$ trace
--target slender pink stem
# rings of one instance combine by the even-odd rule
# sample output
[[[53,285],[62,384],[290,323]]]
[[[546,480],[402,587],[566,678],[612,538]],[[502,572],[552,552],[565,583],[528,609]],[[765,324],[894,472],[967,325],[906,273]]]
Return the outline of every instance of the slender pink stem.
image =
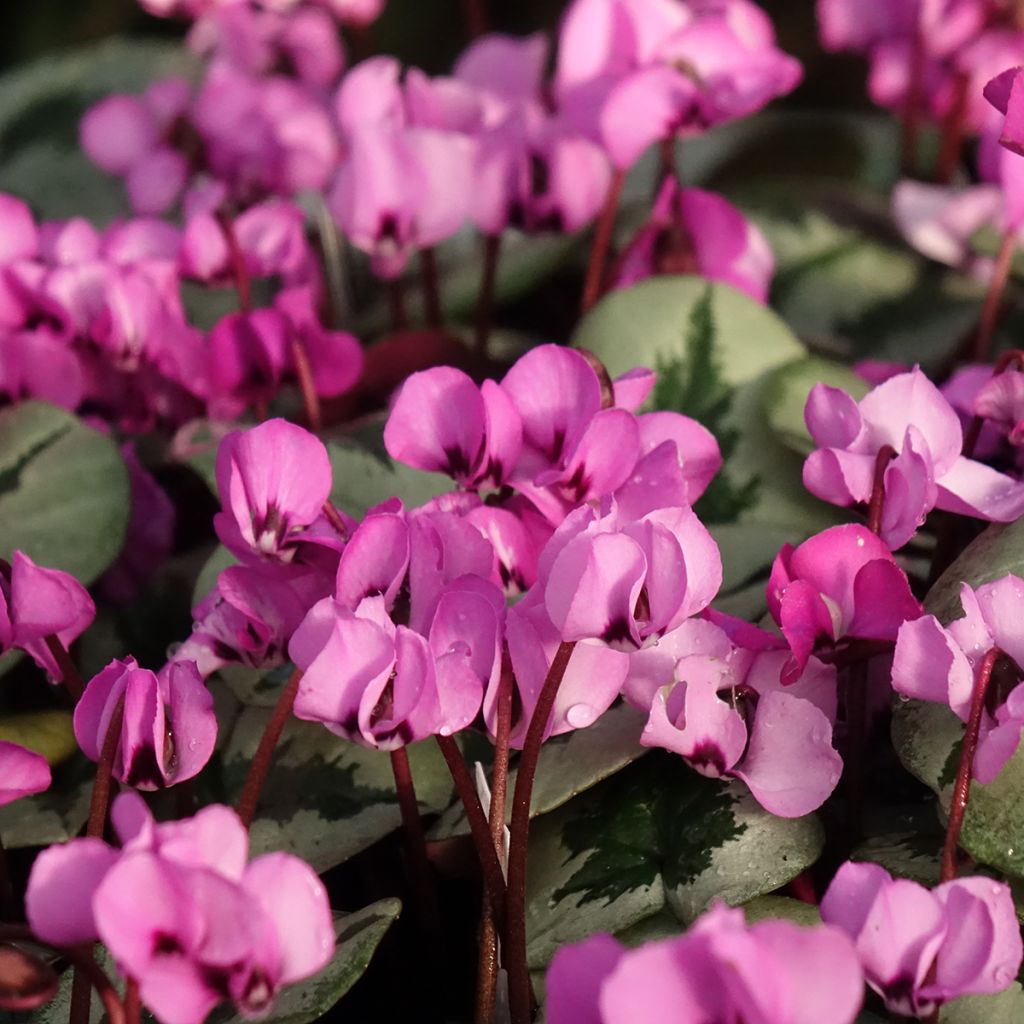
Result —
[[[885,494],[884,483],[885,471],[890,461],[896,457],[896,450],[890,445],[886,444],[881,447],[876,456],[874,471],[872,492],[869,503],[868,512],[868,527],[874,534],[879,535],[881,531]]]
[[[919,24],[914,35],[911,56],[909,77],[902,121],[901,152],[901,168],[904,175],[913,176],[916,168],[918,144],[920,133],[923,102],[923,79],[925,67],[925,51],[923,31]]]
[[[435,739],[447,764],[466,814],[482,871],[487,894],[499,928],[503,925],[505,912],[505,881],[498,855],[492,840],[488,820],[485,815],[471,775],[459,746],[451,736],[436,735]]]
[[[399,802],[403,829],[409,861],[409,870],[421,926],[432,944],[440,943],[442,935],[440,916],[433,876],[426,851],[426,844],[407,751],[405,747],[400,747],[390,752],[390,759]],[[435,952],[440,948],[434,945]]]
[[[1009,277],[1016,248],[1016,233],[1011,229],[1004,234],[996,259],[991,280],[984,301],[973,348],[973,357],[975,362],[986,362],[989,358],[991,343],[1000,314],[1003,294]]]
[[[139,982],[133,977],[129,976],[126,981],[124,1000],[124,1008],[126,1020],[126,1024],[140,1024],[142,1006],[140,997]]]
[[[985,707],[985,701],[994,668],[1003,652],[998,648],[992,648],[986,653],[977,672],[968,721],[962,743],[961,752],[949,815],[947,830],[941,861],[940,883],[955,880],[957,873],[957,851],[970,791],[974,760],[978,745],[981,722]]]
[[[585,315],[597,302],[603,293],[605,272],[612,244],[615,221],[622,190],[625,182],[625,171],[616,170],[611,181],[606,199],[597,223],[585,280],[581,306],[581,310]]]
[[[282,691],[264,731],[252,762],[238,803],[237,812],[246,829],[250,828],[255,815],[260,795],[282,732],[290,717],[302,675],[302,670],[295,669]]]
[[[435,250],[431,246],[420,250],[420,261],[421,281],[426,319],[429,326],[438,329],[443,326],[443,315],[440,291],[440,283]]]
[[[123,693],[115,707],[107,728],[98,763],[91,798],[86,837],[102,839],[104,834],[112,789],[113,764],[121,737],[125,698]],[[81,965],[76,961],[73,975],[69,1014],[69,1024],[87,1024],[89,1016],[91,997],[90,983],[95,985],[95,981]],[[83,955],[92,961],[91,946],[82,946]]]
[[[524,739],[513,797],[510,846],[509,851],[504,955],[509,977],[509,993],[512,1024],[530,1024],[532,1012],[532,996],[528,967],[525,916],[525,892],[530,811],[533,785],[543,739],[559,688],[575,646],[574,642],[562,642],[558,647],[542,687]]]
[[[224,234],[232,266],[235,286],[239,299],[240,307],[243,313],[249,313],[252,309],[252,301],[251,280],[245,255],[238,241],[233,219],[229,213],[223,210],[216,213],[217,220]]]
[[[51,634],[46,637],[44,641],[56,662],[61,674],[63,684],[73,702],[77,703],[85,689],[85,684],[68,650],[56,635]]]
[[[970,92],[970,76],[961,72],[956,75],[953,96],[950,109],[942,124],[942,140],[936,170],[936,183],[941,184],[949,184],[958,165],[967,129],[967,120]]]
[[[403,278],[399,277],[388,281],[386,287],[390,311],[391,328],[394,333],[405,331],[408,327],[408,319],[405,301],[405,286]]]
[[[492,323],[497,275],[497,270],[501,244],[501,234],[485,235],[482,278],[476,313],[474,342],[476,351],[481,357],[485,357]]]
[[[309,429],[318,434],[322,426],[322,419],[320,401],[307,351],[302,341],[297,334],[293,332],[291,338],[292,354]]]
[[[341,515],[329,498],[324,504],[323,508],[323,512],[329,523],[342,538],[347,539],[349,535],[349,531],[341,517]]]

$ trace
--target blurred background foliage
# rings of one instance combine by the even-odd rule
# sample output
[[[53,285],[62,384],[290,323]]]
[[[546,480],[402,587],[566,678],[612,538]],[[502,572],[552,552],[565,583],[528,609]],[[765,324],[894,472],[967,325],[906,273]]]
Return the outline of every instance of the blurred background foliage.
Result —
[[[4,0],[4,28],[0,35],[0,70],[55,50],[120,34],[172,38],[182,33],[181,25],[145,16],[135,0]],[[802,87],[782,102],[787,106],[804,108],[865,106],[863,63],[857,59],[824,55],[817,42],[813,0],[760,0],[776,24],[782,46],[805,62],[806,76]],[[447,70],[465,42],[460,0],[390,0],[384,14],[372,30],[372,45],[379,51],[395,53],[405,61],[437,74]],[[566,0],[489,0],[493,28],[523,34],[541,28],[554,29]]]

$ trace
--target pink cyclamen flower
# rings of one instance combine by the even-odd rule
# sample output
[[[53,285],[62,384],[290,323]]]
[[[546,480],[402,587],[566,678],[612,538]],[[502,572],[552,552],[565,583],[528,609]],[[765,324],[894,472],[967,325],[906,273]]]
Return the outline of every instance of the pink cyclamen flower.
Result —
[[[1008,370],[990,377],[977,392],[973,401],[973,412],[1007,436],[1010,443],[1017,446],[1024,444],[1024,372],[1017,370]]]
[[[819,637],[833,643],[845,638],[894,641],[903,621],[920,617],[923,608],[912,595],[907,577],[882,539],[856,523],[826,529],[795,548],[786,544],[774,561],[767,589],[768,608],[789,644],[794,656],[782,672],[783,681],[792,681],[802,672]]]
[[[224,510],[215,516],[215,527],[221,540],[240,558],[290,561],[294,556],[296,543],[302,532],[320,516],[331,489],[332,471],[325,446],[315,435],[282,419],[272,419],[246,431],[237,431],[224,438],[218,450],[216,472],[219,492]]]
[[[681,273],[698,273],[710,280],[722,282],[740,290],[761,304],[766,303],[774,269],[773,254],[762,232],[735,207],[721,196],[699,189],[684,189],[674,177],[669,177],[663,185],[647,223],[636,236],[622,259],[615,287],[625,287],[656,274]]]
[[[960,594],[964,615],[943,627],[932,614],[903,624],[898,635],[891,679],[895,690],[904,695],[948,705],[964,723],[968,720],[977,673],[987,652],[996,647],[1013,663],[1014,677],[1019,681],[1024,663],[1024,642],[1017,624],[1024,605],[1024,580],[1011,574],[975,589],[964,582]],[[981,720],[980,739],[973,767],[974,776],[984,784],[992,781],[1018,747],[1024,722],[1024,685],[1018,682],[992,714],[986,709]]]
[[[746,926],[743,912],[718,904],[699,918],[685,935],[626,949],[609,935],[596,935],[582,943],[560,948],[547,973],[545,1019],[551,1024],[631,1024],[640,1020],[654,1024],[732,1024],[738,1020],[755,1024],[852,1024],[863,1001],[863,976],[851,942],[840,929],[826,924],[807,929],[782,920],[769,920]]]
[[[1022,958],[1021,938],[1009,887],[986,877],[960,878],[930,890],[910,880],[894,879],[877,864],[847,862],[839,870],[821,902],[822,920],[843,930],[853,939],[869,985],[882,996],[892,1013],[925,1019],[939,1006],[961,995],[994,993],[1004,989],[1014,980]]]
[[[709,777],[735,776],[745,782],[758,802],[770,812],[783,817],[798,817],[817,809],[833,791],[841,775],[842,761],[832,745],[832,728],[836,711],[836,670],[812,657],[800,677],[783,686],[779,675],[789,656],[783,643],[771,635],[743,623],[735,639],[731,639],[724,628],[708,620],[689,620],[654,646],[636,654],[624,690],[627,699],[650,714],[640,742],[645,746],[660,746],[680,754],[697,771]]]
[[[1024,69],[1017,67],[1006,70],[988,82],[984,89],[984,97],[1005,117],[999,137],[999,143],[1017,155],[1024,155]]]
[[[0,570],[0,652],[15,648],[27,652],[54,682],[62,682],[62,674],[46,642],[47,637],[54,636],[66,647],[90,625],[95,617],[95,605],[84,587],[71,574],[38,566],[25,553],[14,551],[9,576]]]
[[[142,1001],[163,1024],[199,1024],[218,1003],[230,1000],[245,1017],[258,1017],[270,1011],[281,988],[314,974],[328,962],[334,949],[334,934],[326,890],[311,868],[294,856],[272,852],[248,862],[248,832],[231,809],[216,805],[205,808],[190,820],[156,824],[138,794],[125,793],[113,801],[112,820],[123,846],[119,852],[98,839],[79,839],[45,850],[34,863],[26,898],[27,916],[37,937],[59,946],[102,940],[123,972],[138,981]]]
[[[818,449],[806,459],[803,474],[804,484],[816,496],[841,506],[870,501],[877,453],[889,444],[898,454],[885,470],[882,538],[894,549],[907,542],[933,507],[998,522],[1012,521],[1024,512],[1024,485],[991,468],[962,455],[963,433],[959,419],[947,400],[919,369],[887,379],[858,403],[844,391],[822,384],[815,385],[806,401],[805,420]]]
[[[76,739],[85,754],[94,761],[99,761],[116,707],[123,700],[122,722],[113,762],[113,776],[138,789],[151,790],[181,782],[198,774],[210,759],[216,739],[217,725],[212,698],[193,662],[178,661],[159,677],[130,658],[123,662],[116,660],[91,679],[75,709],[74,722]]]
[[[1,807],[23,797],[46,791],[51,785],[51,773],[49,765],[44,757],[17,744],[0,740],[0,803]]]

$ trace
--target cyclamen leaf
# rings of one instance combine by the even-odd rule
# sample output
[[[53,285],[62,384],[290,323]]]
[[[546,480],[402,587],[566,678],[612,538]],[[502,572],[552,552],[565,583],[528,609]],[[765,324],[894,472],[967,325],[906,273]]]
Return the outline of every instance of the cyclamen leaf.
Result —
[[[62,710],[43,710],[0,716],[0,740],[18,744],[45,757],[50,765],[57,765],[79,750],[73,729],[71,712]]]

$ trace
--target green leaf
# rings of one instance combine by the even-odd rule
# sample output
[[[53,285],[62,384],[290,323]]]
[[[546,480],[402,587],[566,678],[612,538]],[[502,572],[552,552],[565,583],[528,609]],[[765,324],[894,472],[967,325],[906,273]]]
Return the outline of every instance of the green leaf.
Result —
[[[94,765],[82,756],[76,756],[53,769],[53,783],[47,792],[17,800],[0,808],[0,836],[7,849],[43,846],[66,841],[78,833],[87,820],[95,770]]]
[[[590,349],[602,360],[613,377],[637,366],[653,367],[685,360],[687,333],[695,315],[695,310],[708,292],[715,336],[715,355],[723,384],[733,387],[752,380],[767,370],[805,354],[804,348],[778,316],[737,290],[693,276],[662,276],[610,293],[582,319],[571,341],[574,346]]]
[[[335,914],[336,951],[330,962],[314,977],[287,987],[280,995],[272,1011],[261,1019],[266,1024],[311,1024],[332,1009],[366,971],[380,942],[401,911],[401,901],[392,898],[382,900],[351,914]],[[240,1024],[247,1019],[224,1007],[209,1017],[210,1024]]]
[[[1024,1019],[1024,992],[1019,982],[1013,982],[1005,991],[991,995],[965,996],[951,1002],[941,1010],[939,1018],[940,1024],[1020,1024]]]
[[[906,832],[873,837],[856,848],[851,855],[851,860],[872,862],[880,865],[895,877],[909,879],[931,888],[938,883],[940,872],[940,857],[944,838],[941,833],[930,834],[917,832]]]
[[[736,905],[785,884],[817,858],[823,841],[820,827],[813,817],[793,821],[773,817],[758,806],[742,786],[705,779],[673,756],[656,751],[534,823],[531,836],[528,906],[529,959],[532,967],[542,967],[562,942],[576,941],[598,930],[623,931],[669,907],[680,921],[690,923],[717,898]]]
[[[9,560],[14,549],[22,550],[41,565],[62,569],[88,585],[113,563],[122,548],[130,510],[130,495],[127,471],[114,441],[93,430],[64,409],[31,400],[0,411],[0,556]]]
[[[804,411],[809,393],[816,384],[821,383],[844,390],[856,400],[861,399],[870,389],[868,382],[845,366],[836,362],[813,356],[793,361],[769,373],[763,393],[764,411],[769,425],[777,438],[788,447],[799,454],[806,455],[815,447],[805,424]]]
[[[364,748],[337,737],[320,724],[292,719],[285,728],[266,781],[251,832],[253,855],[278,849],[294,853],[311,863],[321,873],[351,857],[394,830],[401,823],[388,753]],[[245,707],[241,712],[224,751],[223,792],[217,799],[235,803],[271,712],[267,707]],[[424,813],[438,813],[451,803],[453,788],[446,764],[433,742],[413,743],[408,749],[417,798]]]
[[[771,894],[758,897],[742,905],[748,925],[767,919],[782,919],[801,926],[814,926],[822,923],[818,907],[789,897]]]
[[[550,812],[592,786],[615,773],[648,752],[638,742],[647,717],[623,702],[600,717],[594,725],[549,739],[541,748],[531,803],[531,818]],[[441,839],[468,833],[469,829],[461,803],[457,802],[442,815],[431,829],[430,838]],[[514,768],[509,774],[508,793],[513,793],[517,773]],[[506,802],[506,822],[511,818],[511,798]]]
[[[73,729],[71,712],[55,709],[5,715],[0,717],[0,740],[15,743],[45,757],[50,766],[58,764],[70,757],[78,748]]]

